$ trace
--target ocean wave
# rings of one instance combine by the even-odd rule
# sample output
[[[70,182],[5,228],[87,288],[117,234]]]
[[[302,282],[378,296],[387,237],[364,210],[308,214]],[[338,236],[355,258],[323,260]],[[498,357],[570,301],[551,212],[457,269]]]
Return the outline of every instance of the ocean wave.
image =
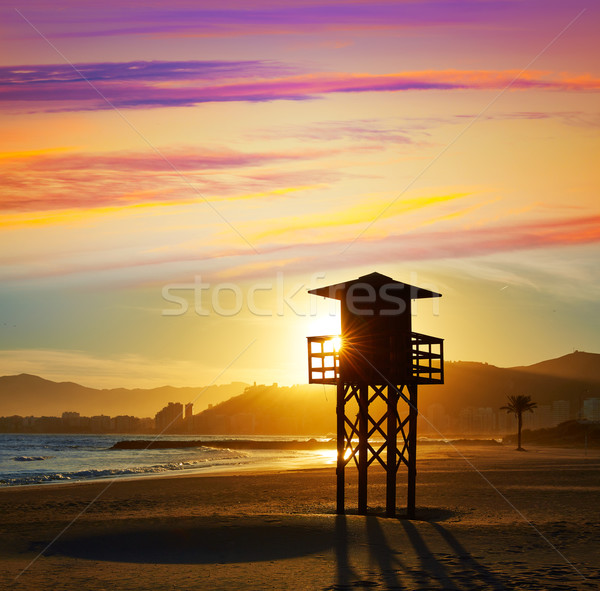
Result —
[[[41,473],[0,478],[0,486],[10,486],[40,484],[52,482],[75,481],[97,479],[116,478],[126,476],[132,476],[190,469],[194,468],[226,466],[237,463],[248,457],[244,454],[232,454],[217,461],[208,459],[174,462],[150,466],[107,469],[92,469],[69,472]]]
[[[11,458],[15,461],[23,462],[34,461],[41,461],[54,458],[56,456],[17,456],[13,458]]]

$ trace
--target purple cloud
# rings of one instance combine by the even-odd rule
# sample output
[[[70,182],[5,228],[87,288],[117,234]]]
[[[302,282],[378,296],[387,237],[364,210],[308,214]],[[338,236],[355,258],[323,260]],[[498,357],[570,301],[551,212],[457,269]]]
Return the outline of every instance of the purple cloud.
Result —
[[[160,36],[230,36],[296,34],[337,31],[396,30],[406,28],[451,26],[486,26],[495,28],[527,22],[537,22],[541,12],[565,12],[565,5],[559,0],[531,1],[526,4],[509,0],[381,0],[377,2],[334,0],[325,3],[298,0],[292,3],[276,3],[271,0],[257,0],[251,3],[238,0],[224,0],[217,2],[192,3],[185,0],[175,0],[169,4],[127,3],[108,0],[99,4],[68,1],[60,3],[62,10],[58,11],[41,1],[30,4],[25,15],[31,17],[37,25],[52,31],[54,37],[79,37],[129,35]]]
[[[510,85],[512,89],[538,89],[567,91],[600,90],[600,80],[591,76],[571,76],[564,74],[553,77],[541,72],[518,73],[513,71],[481,70],[430,70],[384,74],[321,73],[288,75],[292,68],[276,62],[249,61],[243,62],[140,62],[89,64],[77,65],[69,71],[69,66],[28,66],[4,68],[4,79],[0,84],[0,101],[15,103],[45,102],[44,110],[94,110],[114,107],[135,108],[189,106],[207,102],[295,100],[305,100],[332,93],[391,92],[417,90],[488,89],[502,89]],[[178,82],[185,80],[188,84],[166,84],[172,80]],[[86,73],[92,77],[88,83]]]
[[[191,61],[133,61],[118,63],[111,62],[99,63],[83,63],[72,66],[68,64],[9,66],[0,67],[0,83],[2,87],[20,87],[24,85],[72,83],[88,80],[92,82],[135,81],[153,82],[179,80],[214,80],[280,76],[293,74],[298,72],[297,68],[279,62],[268,60],[250,60],[230,61],[224,60],[202,61],[193,60]]]

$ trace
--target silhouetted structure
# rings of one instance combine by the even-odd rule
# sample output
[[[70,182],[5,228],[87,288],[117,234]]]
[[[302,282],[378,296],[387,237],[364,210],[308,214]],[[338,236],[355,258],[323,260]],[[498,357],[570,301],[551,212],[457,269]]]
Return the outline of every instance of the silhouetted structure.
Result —
[[[167,406],[160,410],[155,416],[155,425],[156,429],[159,434],[166,433],[176,433],[181,429],[184,416],[184,406],[180,403],[169,402]]]
[[[506,410],[507,412],[516,416],[518,424],[517,441],[517,451],[524,451],[521,445],[521,439],[523,418],[522,416],[524,412],[532,412],[537,407],[537,403],[531,401],[531,396],[519,395],[514,395],[512,396],[507,396],[508,400],[508,404],[501,407],[501,410]]]
[[[376,459],[387,472],[386,515],[396,516],[396,477],[399,466],[405,464],[408,470],[407,516],[414,519],[416,471],[417,385],[443,383],[443,339],[412,332],[411,305],[413,299],[439,297],[438,293],[399,282],[378,273],[373,273],[354,280],[308,291],[312,294],[339,300],[341,304],[341,336],[308,336],[309,383],[337,384],[337,513],[344,513],[345,466],[353,459],[358,469],[358,513],[365,514],[367,510],[367,467]],[[380,400],[385,403],[384,410],[377,404]]]

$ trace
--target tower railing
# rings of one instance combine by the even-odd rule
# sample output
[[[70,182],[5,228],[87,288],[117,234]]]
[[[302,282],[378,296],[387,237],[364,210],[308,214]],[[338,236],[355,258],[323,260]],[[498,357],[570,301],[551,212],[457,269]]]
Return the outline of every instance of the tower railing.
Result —
[[[323,336],[317,336],[307,337],[308,349],[309,383],[332,384],[337,384],[339,379],[339,354],[341,341],[339,335],[325,335]]]
[[[444,383],[443,358],[443,339],[419,333],[411,332],[412,360],[412,383],[421,384],[440,384]],[[337,384],[340,376],[340,357],[341,341],[339,335],[307,336],[308,352],[309,383],[328,384]]]
[[[443,359],[443,339],[419,333],[411,332],[412,354],[412,374],[417,384],[441,384],[444,382]]]

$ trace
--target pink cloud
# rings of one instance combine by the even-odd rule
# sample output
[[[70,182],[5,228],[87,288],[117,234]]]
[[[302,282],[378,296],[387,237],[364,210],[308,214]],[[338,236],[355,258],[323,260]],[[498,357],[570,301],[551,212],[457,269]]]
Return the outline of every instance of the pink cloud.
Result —
[[[277,259],[288,259],[295,254],[299,261],[290,272],[314,272],[315,268],[354,268],[358,266],[391,263],[401,260],[405,262],[416,261],[475,257],[499,253],[524,251],[536,249],[600,243],[600,214],[569,218],[531,221],[506,225],[493,225],[471,229],[458,229],[454,231],[417,231],[402,235],[388,236],[380,238],[364,238],[351,245],[351,240],[297,244],[267,244],[257,246],[262,256]]]
[[[248,62],[249,75],[243,75],[243,62],[235,62],[235,66],[219,68],[214,61],[209,68],[204,62],[184,62],[159,62],[160,67],[143,67],[154,63],[131,62],[136,65],[129,76],[127,64],[84,64],[76,66],[83,74],[89,73],[94,89],[76,71],[66,72],[66,66],[33,66],[13,67],[0,85],[0,101],[14,105],[41,103],[43,110],[86,110],[109,109],[111,105],[121,108],[144,108],[194,105],[207,102],[229,102],[233,101],[260,102],[278,100],[306,100],[333,93],[387,92],[466,89],[477,90],[500,90],[510,85],[511,89],[532,89],[566,91],[596,91],[600,89],[600,79],[587,74],[581,75],[568,74],[554,75],[547,72],[535,71],[521,73],[515,70],[425,70],[376,75],[365,73],[325,73],[281,75],[286,66],[277,63],[271,68],[259,62]],[[224,79],[223,83],[214,84],[217,79]],[[169,86],[168,81],[178,82]]]
[[[600,243],[600,215],[549,220],[530,221],[519,224],[490,226],[474,229],[438,232],[418,232],[381,238],[360,240],[345,251],[351,241],[263,244],[255,244],[263,262],[271,261],[272,269],[280,269],[280,261],[287,261],[281,269],[289,273],[313,273],[317,270],[353,268],[368,265],[442,259],[458,259],[502,253]],[[144,269],[145,282],[153,275],[152,267],[156,267],[155,281],[189,280],[195,274],[202,273],[204,277],[218,277],[220,270],[227,270],[229,276],[239,279],[250,279],[264,276],[265,270],[252,270],[256,260],[254,251],[246,247],[234,248],[205,245],[201,250],[183,250],[174,253],[142,252],[121,262],[105,261],[89,264],[63,262],[46,271],[28,269],[21,264],[21,270],[12,279],[31,277],[48,277],[84,273],[107,273],[128,269]],[[189,268],[189,276],[184,272],[181,268]],[[250,265],[251,270],[245,271],[246,264]]]
[[[53,37],[136,36],[167,37],[235,37],[255,35],[295,35],[308,33],[377,31],[432,28],[487,28],[491,29],[526,26],[522,23],[537,23],[541,15],[556,14],[566,22],[572,16],[567,4],[558,0],[530,0],[526,3],[503,0],[485,1],[477,0],[381,0],[370,2],[364,0],[316,2],[312,0],[300,0],[284,3],[267,0],[256,0],[251,3],[235,0],[206,0],[201,3],[178,0],[168,3],[137,3],[133,5],[112,0],[99,3],[91,1],[84,3],[68,0],[61,3],[60,11],[39,0],[28,3],[25,16],[32,17],[40,28],[52,31]]]
[[[274,169],[280,163],[316,160],[342,151],[310,149],[271,153],[252,153],[229,150],[205,150],[185,148],[163,151],[164,158],[155,153],[124,153],[40,155],[0,159],[0,183],[3,188],[0,198],[0,211],[39,211],[65,209],[78,209],[201,198],[187,183],[192,183],[195,189],[213,198],[235,198],[242,193],[306,184],[329,183],[339,178],[340,173],[317,169],[296,172]],[[268,173],[264,169],[265,165],[270,167]]]

